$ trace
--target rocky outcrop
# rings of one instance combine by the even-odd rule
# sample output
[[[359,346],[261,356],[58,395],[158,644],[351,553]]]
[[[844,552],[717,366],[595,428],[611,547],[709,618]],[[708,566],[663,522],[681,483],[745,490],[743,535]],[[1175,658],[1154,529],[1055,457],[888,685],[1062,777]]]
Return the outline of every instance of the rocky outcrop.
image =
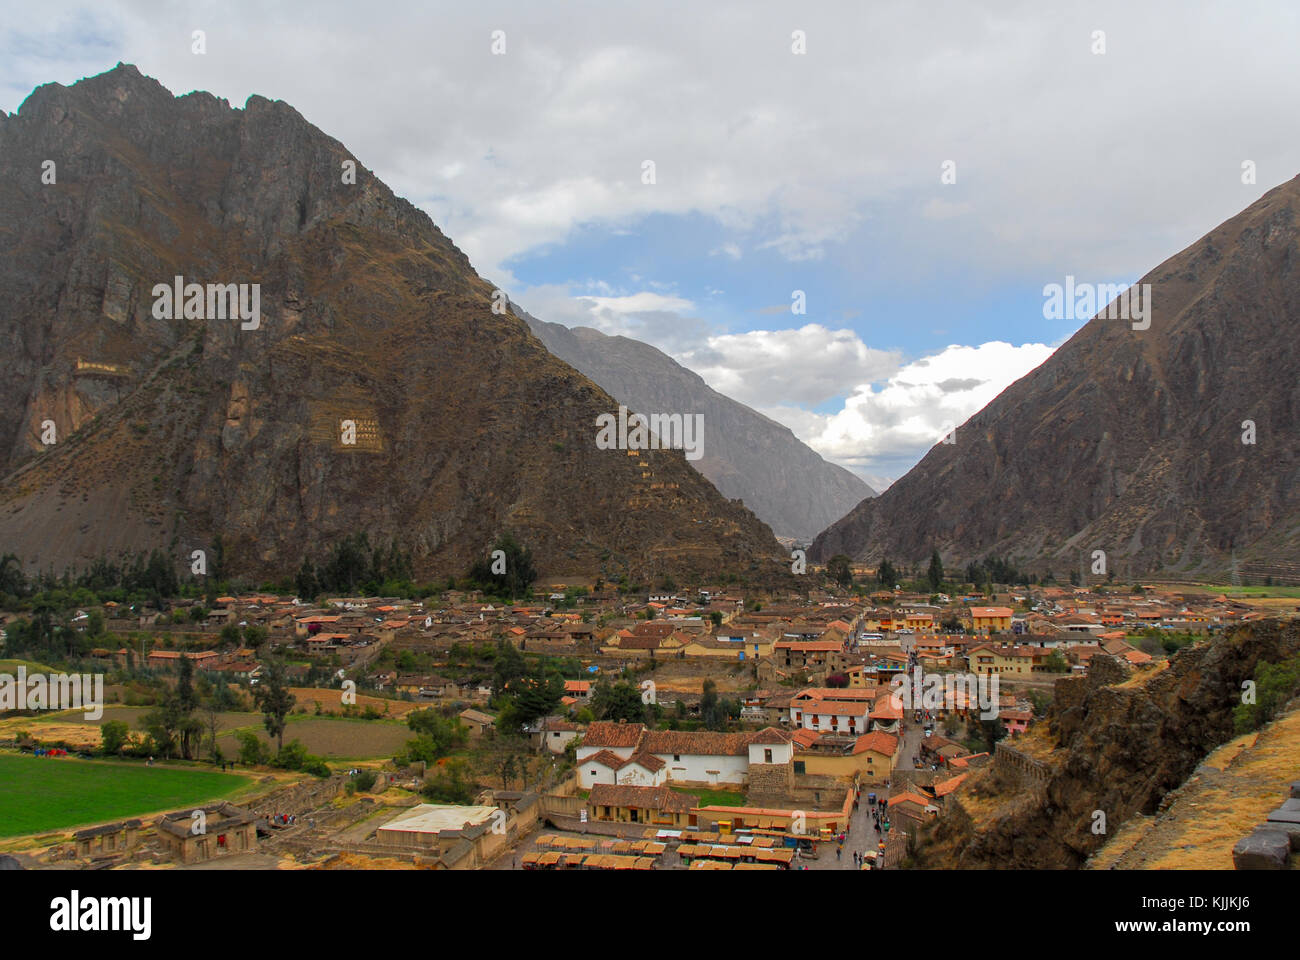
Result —
[[[623,336],[610,336],[589,327],[570,328],[540,320],[516,310],[551,352],[580,371],[633,411],[702,414],[706,431],[704,455],[693,465],[727,497],[739,499],[779,535],[805,544],[873,492],[857,475],[827,461],[796,438],[788,428],[713,390],[697,375],[652,346]]]
[[[1232,710],[1241,702],[1242,682],[1254,676],[1258,662],[1275,662],[1300,654],[1300,621],[1269,620],[1243,625],[1223,636],[1182,649],[1162,672],[1121,684],[1092,683],[1081,698],[1072,695],[1053,705],[1047,719],[1056,747],[1046,759],[1047,777],[1028,795],[1019,779],[999,783],[996,770],[975,787],[981,802],[1002,801],[999,812],[978,825],[967,815],[938,823],[919,862],[928,867],[987,868],[1078,868],[1130,817],[1155,814],[1167,794],[1185,781],[1209,752],[1234,736]],[[1064,678],[1057,684],[1076,684],[1075,678]]]
[[[493,311],[493,290],[425,214],[389,190],[347,152],[286,104],[254,96],[239,110],[205,92],[176,97],[129,65],[69,86],[41,86],[0,127],[0,470],[0,547],[43,569],[156,546],[181,559],[221,538],[229,571],[259,578],[284,576],[336,539],[358,530],[411,551],[418,577],[460,573],[507,528],[533,549],[540,569],[551,574],[756,576],[785,556],[768,529],[746,508],[723,497],[675,451],[601,450],[595,444],[597,416],[618,406],[602,389],[547,352],[518,317]],[[203,284],[259,284],[259,324],[205,310],[168,318],[154,289],[178,277]]]
[[[866,501],[816,539],[809,556],[822,560],[841,552],[862,560],[924,561],[936,547],[946,560],[964,562],[996,554],[1056,570],[1091,570],[1093,550],[1105,550],[1109,571],[1126,578],[1155,572],[1227,576],[1235,559],[1256,583],[1271,574],[1295,583],[1300,571],[1300,383],[1300,184],[1300,177],[1280,186],[1141,279],[1151,285],[1149,329],[1137,330],[1130,320],[1095,317],[1048,359],[956,430],[953,443],[938,443],[914,469],[877,498]]]

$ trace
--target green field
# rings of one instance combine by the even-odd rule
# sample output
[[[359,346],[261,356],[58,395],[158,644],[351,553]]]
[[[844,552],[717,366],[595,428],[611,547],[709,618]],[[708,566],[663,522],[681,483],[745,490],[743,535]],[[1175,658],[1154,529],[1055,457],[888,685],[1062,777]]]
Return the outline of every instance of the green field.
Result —
[[[1207,585],[1192,586],[1171,585],[1169,589],[1188,593],[1223,594],[1230,597],[1236,596],[1246,598],[1300,598],[1300,586],[1269,586],[1255,585],[1251,586]]]
[[[730,806],[741,807],[746,805],[746,797],[740,792],[693,787],[678,787],[670,785],[671,789],[678,792],[697,796],[701,806]]]
[[[110,761],[87,761],[69,757],[40,759],[29,755],[0,754],[0,838],[61,830],[178,809],[218,800],[232,795],[253,782],[249,777],[208,770],[158,766],[148,767],[142,762]]]
[[[17,659],[0,659],[0,673],[16,674],[18,667],[22,666],[26,668],[27,673],[51,673],[56,672],[49,666],[33,661]]]

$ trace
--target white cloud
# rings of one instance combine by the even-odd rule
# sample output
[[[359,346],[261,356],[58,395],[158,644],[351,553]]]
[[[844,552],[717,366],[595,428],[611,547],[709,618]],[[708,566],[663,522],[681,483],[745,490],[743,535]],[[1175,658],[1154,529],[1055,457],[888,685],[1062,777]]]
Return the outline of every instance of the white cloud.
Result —
[[[671,311],[675,312],[695,309],[692,302],[683,298],[646,291],[624,296],[586,296],[578,298],[593,303],[597,310],[608,311],[618,314],[635,314],[662,311]]]
[[[755,330],[737,334],[712,332],[704,321],[675,312],[692,309],[689,303],[674,307],[672,298],[646,292],[604,297],[572,297],[560,286],[530,288],[519,300],[534,315],[571,326],[591,326],[610,334],[622,334],[649,342],[701,376],[716,391],[751,406],[784,425],[824,457],[856,472],[880,492],[922,458],[941,437],[945,424],[959,425],[1051,355],[1055,347],[1040,343],[1012,344],[995,340],[975,346],[951,345],[934,354],[907,360],[899,352],[870,348],[854,331],[809,323],[797,328]],[[839,398],[838,409],[818,413]],[[637,304],[653,308],[637,313]]]
[[[973,346],[950,346],[936,355],[926,356],[900,367],[883,385],[861,384],[854,389],[839,412],[829,415],[810,414],[795,432],[822,455],[867,475],[898,477],[920,459],[941,438],[946,424],[960,425],[1011,384],[1045,361],[1055,348],[1039,343],[1016,345],[995,341]]]
[[[37,82],[65,82],[126,59],[176,92],[205,88],[239,106],[251,92],[285,100],[348,147],[394,189],[425,208],[486,275],[508,282],[511,257],[563,240],[584,223],[624,229],[646,214],[699,214],[721,223],[738,249],[772,249],[793,260],[825,259],[866,225],[901,265],[927,253],[973,269],[1070,271],[1080,275],[1131,275],[1159,262],[1300,168],[1300,144],[1278,117],[1289,115],[1300,94],[1292,50],[1300,10],[1268,3],[1247,16],[1229,4],[1199,6],[1192,17],[1174,0],[1139,5],[1110,0],[1064,11],[1027,3],[942,3],[939,15],[924,5],[827,3],[799,11],[809,52],[791,55],[789,6],[772,0],[624,5],[575,0],[562,18],[524,0],[493,6],[393,3],[366,8],[364,30],[355,29],[355,4],[323,0],[304,18],[296,8],[250,2],[170,7],[134,0],[87,0],[50,18],[9,17],[0,25],[3,107],[11,111]],[[1089,37],[1098,24],[1108,25],[1106,55],[1092,56]],[[208,55],[192,55],[189,34],[203,21]],[[1259,186],[1240,184],[1242,159],[1258,163]],[[507,55],[489,53],[493,29],[507,31]],[[658,183],[639,181],[644,159],[656,160]],[[940,164],[955,161],[957,184],[940,184]]]
[[[762,330],[709,336],[699,347],[682,353],[677,359],[701,375],[715,390],[753,407],[770,404],[772,397],[781,397],[786,404],[814,407],[844,392],[849,385],[885,377],[898,367],[900,354],[868,347],[852,329],[832,330],[813,322],[796,329]]]

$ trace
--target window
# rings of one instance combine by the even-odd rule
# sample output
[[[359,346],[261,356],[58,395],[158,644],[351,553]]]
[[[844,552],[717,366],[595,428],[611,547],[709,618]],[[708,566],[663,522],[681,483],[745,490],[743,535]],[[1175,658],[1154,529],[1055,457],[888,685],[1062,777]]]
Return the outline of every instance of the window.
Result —
[[[773,762],[773,757],[772,750],[768,748],[764,748],[764,762],[769,764]]]
[[[674,762],[680,762],[681,758],[680,754],[674,754],[673,757]]]

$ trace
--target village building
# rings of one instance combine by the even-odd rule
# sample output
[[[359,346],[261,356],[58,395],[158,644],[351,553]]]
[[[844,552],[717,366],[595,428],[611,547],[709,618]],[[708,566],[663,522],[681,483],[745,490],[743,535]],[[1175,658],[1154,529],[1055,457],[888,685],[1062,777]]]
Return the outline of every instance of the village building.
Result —
[[[255,819],[249,811],[227,802],[221,802],[192,810],[188,809],[164,815],[156,824],[157,834],[168,854],[181,863],[192,864],[234,854],[255,852],[257,848],[257,835]]]
[[[597,784],[593,786],[586,804],[594,820],[624,823],[639,823],[668,828],[686,828],[696,824],[691,812],[699,803],[699,797],[674,790],[666,786],[624,785]]]
[[[118,855],[128,852],[136,846],[140,839],[142,824],[137,818],[125,821],[98,826],[77,831],[73,836],[77,857],[83,859],[96,859]]]

